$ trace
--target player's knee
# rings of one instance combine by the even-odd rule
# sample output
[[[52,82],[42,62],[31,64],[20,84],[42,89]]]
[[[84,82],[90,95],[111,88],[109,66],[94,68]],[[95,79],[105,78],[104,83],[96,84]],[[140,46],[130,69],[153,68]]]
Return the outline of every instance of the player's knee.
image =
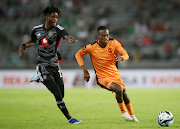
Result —
[[[55,93],[54,96],[56,99],[56,101],[62,101],[63,98],[62,98],[61,94],[57,93]]]
[[[123,88],[120,86],[118,86],[115,91],[117,94],[123,94]]]
[[[57,102],[58,101],[62,101],[62,99],[64,96],[63,94],[62,96],[60,89],[56,83],[55,84],[54,77],[50,75],[48,75],[46,79],[44,84],[45,84],[48,89],[49,91],[50,89],[50,91],[54,96]]]
[[[55,91],[57,92],[54,92],[54,96],[56,99],[56,101],[62,101],[62,100],[64,96],[63,97],[59,91]]]
[[[64,94],[62,94],[62,100],[64,98]]]
[[[114,91],[116,94],[119,94],[123,95],[123,90],[122,86],[114,82],[112,82],[110,86],[110,90]]]

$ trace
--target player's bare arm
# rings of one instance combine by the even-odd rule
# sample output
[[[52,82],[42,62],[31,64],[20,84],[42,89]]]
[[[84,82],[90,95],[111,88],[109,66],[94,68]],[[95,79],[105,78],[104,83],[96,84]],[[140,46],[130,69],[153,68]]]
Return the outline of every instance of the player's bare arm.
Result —
[[[22,52],[20,51],[24,50],[24,52],[26,52],[25,48],[31,47],[35,45],[37,43],[30,41],[32,40],[28,41],[27,43],[21,45],[18,51],[19,55],[20,58],[22,56]]]
[[[114,56],[116,60],[117,61],[121,63],[122,60],[123,62],[123,57],[119,56],[121,57],[116,57],[116,55],[114,55]]]
[[[86,65],[82,65],[81,67],[84,72],[84,80],[88,82],[90,78],[90,75],[86,67],[84,66]]]
[[[67,36],[63,37],[71,43],[78,42],[78,40],[69,35],[65,35]]]

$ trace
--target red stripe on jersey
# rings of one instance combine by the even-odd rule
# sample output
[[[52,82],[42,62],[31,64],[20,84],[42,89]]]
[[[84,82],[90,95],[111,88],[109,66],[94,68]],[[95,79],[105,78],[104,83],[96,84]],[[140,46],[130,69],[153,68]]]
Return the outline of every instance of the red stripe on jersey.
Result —
[[[60,62],[62,61],[62,57],[60,60],[57,61]]]
[[[57,49],[58,49],[60,43],[61,37],[58,42]]]
[[[51,45],[40,45],[40,47],[51,47]]]

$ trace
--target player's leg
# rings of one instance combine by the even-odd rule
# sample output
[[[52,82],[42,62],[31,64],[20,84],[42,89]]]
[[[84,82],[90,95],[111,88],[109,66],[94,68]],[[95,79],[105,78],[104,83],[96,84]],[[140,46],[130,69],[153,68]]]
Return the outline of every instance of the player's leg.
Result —
[[[62,98],[61,92],[59,87],[55,82],[53,76],[49,75],[47,75],[47,79],[50,79],[46,81],[45,79],[44,83],[45,85],[48,89],[54,96],[56,100],[57,105],[62,112],[66,117],[69,121],[71,118],[72,118],[69,113]]]
[[[132,105],[130,100],[127,94],[125,88],[123,91],[123,97],[125,104],[125,105],[127,109],[129,114],[133,120],[133,121],[138,122],[139,122],[139,121],[134,114],[132,109]]]
[[[118,84],[114,82],[113,81],[110,85],[110,90],[114,91],[116,94],[116,99],[118,103],[122,103],[123,101],[123,91],[122,87]]]
[[[51,79],[46,82],[46,81],[44,82],[45,86],[49,89],[50,92],[54,94],[56,101],[58,107],[69,121],[70,124],[78,124],[82,122],[81,120],[78,120],[74,118],[69,114],[68,109],[67,109],[65,104],[62,98],[61,92],[59,87],[56,83],[54,78],[52,77],[54,76],[48,75],[49,77],[46,78],[53,78]]]
[[[38,74],[41,79],[41,80],[47,88],[54,96],[56,100],[57,105],[58,107],[69,121],[69,123],[76,124],[80,123],[83,121],[79,121],[75,119],[72,117],[71,116],[68,111],[64,102],[62,98],[61,92],[59,86],[56,84],[55,79],[52,75],[50,75],[51,71],[50,69],[47,70],[46,68],[37,68],[39,69],[38,73],[39,72],[42,74]],[[46,69],[45,71],[47,72],[49,71],[50,73],[46,74],[43,74],[41,71],[41,69]]]
[[[63,80],[61,67],[58,67],[59,71],[58,69],[58,73],[57,70],[54,74],[55,81],[57,85],[58,85],[61,92],[62,98],[64,98],[64,84]],[[70,124],[78,124],[82,122],[82,120],[78,120],[72,117],[69,121]]]
[[[60,90],[62,97],[63,99],[64,97],[64,87],[63,78],[61,78],[57,77],[59,78],[55,77],[55,82],[58,86]]]
[[[63,99],[64,97],[64,84],[61,70],[59,67],[58,73],[57,71],[54,76],[56,84],[59,86],[61,93]]]
[[[60,78],[58,73],[58,76],[53,76],[55,77],[54,81],[55,79],[55,82],[59,88],[61,93],[62,99],[64,98],[64,86],[63,79],[61,76]],[[82,122],[82,120],[78,120],[72,117],[70,118],[72,119],[68,119],[70,124],[78,124]],[[57,101],[56,101],[59,108],[58,102],[59,103],[61,102]]]
[[[126,111],[124,102],[123,97],[123,90],[122,86],[114,82],[113,81],[110,85],[110,90],[114,91],[116,94],[116,99],[118,103],[118,105],[121,111],[121,114],[125,120],[130,121],[128,120],[132,120],[132,119],[128,113]]]
[[[123,89],[123,98],[126,106],[129,114],[131,115],[135,114],[133,112],[131,103],[129,98],[126,92],[126,88],[124,91]]]

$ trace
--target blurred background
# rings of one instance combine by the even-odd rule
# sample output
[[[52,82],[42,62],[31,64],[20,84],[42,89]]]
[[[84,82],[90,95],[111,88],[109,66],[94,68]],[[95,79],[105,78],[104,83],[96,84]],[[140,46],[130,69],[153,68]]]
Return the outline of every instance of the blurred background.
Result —
[[[71,35],[79,40],[79,42],[72,44],[68,43],[66,40],[62,40],[59,46],[59,50],[63,58],[61,64],[63,69],[78,69],[80,68],[75,60],[74,53],[85,45],[94,42],[96,39],[96,28],[101,25],[108,26],[110,31],[110,38],[115,38],[121,43],[130,56],[129,60],[120,64],[118,68],[180,68],[180,23],[179,25],[180,17],[180,0],[102,0],[0,0],[0,27],[1,25],[0,34],[0,69],[35,69],[36,65],[37,51],[37,47],[35,46],[28,48],[21,58],[18,57],[18,50],[20,45],[30,39],[31,31],[34,26],[44,23],[44,18],[41,12],[45,7],[53,4],[59,8],[61,12],[59,17],[58,24],[62,25],[68,32]],[[88,54],[84,58],[85,65],[89,68],[93,68]]]

